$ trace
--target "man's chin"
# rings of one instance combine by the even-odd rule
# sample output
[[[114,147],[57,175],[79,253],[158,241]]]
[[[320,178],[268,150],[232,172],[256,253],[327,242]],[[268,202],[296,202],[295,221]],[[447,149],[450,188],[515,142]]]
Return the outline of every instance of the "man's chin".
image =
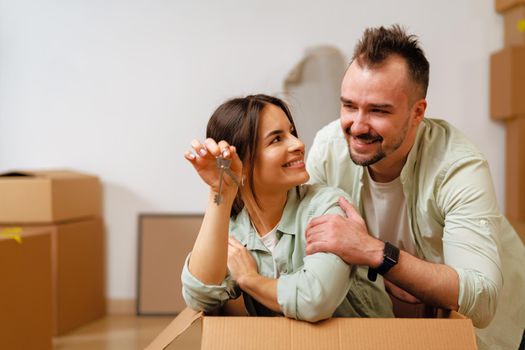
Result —
[[[354,164],[362,166],[370,166],[384,158],[384,154],[381,152],[375,154],[371,156],[366,156],[358,155],[354,154],[351,150],[349,150],[351,160],[352,160]]]

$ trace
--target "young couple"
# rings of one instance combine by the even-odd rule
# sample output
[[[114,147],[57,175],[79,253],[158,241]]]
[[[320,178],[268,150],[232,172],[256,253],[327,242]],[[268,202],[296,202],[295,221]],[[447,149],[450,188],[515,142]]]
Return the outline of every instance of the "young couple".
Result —
[[[298,137],[290,111],[284,102],[277,98],[265,95],[254,95],[227,101],[216,110],[208,122],[205,142],[194,140],[191,145],[194,151],[184,153],[187,159],[210,189],[204,219],[192,252],[186,260],[182,274],[183,294],[187,304],[191,309],[211,311],[241,296],[248,315],[278,315],[313,322],[332,317],[393,317],[392,305],[381,279],[371,283],[366,276],[367,270],[359,266],[346,264],[342,259],[331,253],[306,254],[306,231],[315,232],[315,226],[310,220],[325,215],[345,216],[345,207],[350,206],[351,198],[340,189],[319,185],[304,184],[309,180],[304,161],[305,147]],[[217,166],[217,157],[229,160],[231,173],[224,172],[221,180],[220,170]]]

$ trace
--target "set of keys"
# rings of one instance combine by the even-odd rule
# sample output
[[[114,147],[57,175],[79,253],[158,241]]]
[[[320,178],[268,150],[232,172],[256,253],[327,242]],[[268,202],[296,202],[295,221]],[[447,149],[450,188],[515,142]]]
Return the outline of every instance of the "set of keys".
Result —
[[[220,172],[219,185],[218,192],[214,198],[214,202],[219,206],[222,202],[223,198],[221,193],[222,185],[224,178],[224,172],[226,172],[237,186],[240,187],[240,183],[235,174],[234,175],[230,168],[231,164],[231,159],[226,159],[220,156],[216,158],[216,165]]]

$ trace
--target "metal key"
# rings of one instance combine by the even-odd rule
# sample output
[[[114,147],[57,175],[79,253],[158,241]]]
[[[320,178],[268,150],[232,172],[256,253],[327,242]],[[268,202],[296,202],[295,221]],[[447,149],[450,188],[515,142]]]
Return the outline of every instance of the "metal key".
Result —
[[[216,164],[219,169],[220,173],[219,184],[218,192],[215,196],[214,198],[214,202],[219,206],[222,202],[222,193],[221,195],[222,185],[224,176],[224,172],[227,168],[229,171],[229,167],[231,163],[231,160],[222,158],[223,157],[217,157],[216,160]]]
[[[217,167],[219,168],[220,172],[219,186],[218,193],[214,198],[214,202],[218,205],[222,204],[222,196],[221,192],[222,188],[222,183],[224,179],[224,172],[226,172],[237,186],[240,187],[241,185],[235,174],[234,175],[230,168],[231,163],[231,159],[226,159],[221,157],[217,157],[216,162]]]
[[[230,167],[229,166],[224,169],[225,173],[226,172],[236,185],[238,187],[242,186],[241,185],[235,174],[231,171]]]
[[[221,193],[222,187],[222,181],[224,181],[224,169],[230,165],[223,162],[227,159],[225,159],[221,157],[217,157],[217,168],[219,168],[220,175],[219,176],[219,189],[217,193],[213,199],[213,201],[219,205],[222,203],[222,197]]]

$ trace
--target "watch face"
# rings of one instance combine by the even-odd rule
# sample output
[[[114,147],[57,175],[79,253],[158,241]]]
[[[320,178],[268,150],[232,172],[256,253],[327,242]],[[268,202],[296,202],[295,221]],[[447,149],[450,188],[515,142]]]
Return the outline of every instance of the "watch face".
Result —
[[[399,249],[388,242],[385,242],[385,245],[383,257],[384,257],[382,265],[378,268],[378,272],[382,275],[389,271],[393,266],[397,264],[399,256]]]

